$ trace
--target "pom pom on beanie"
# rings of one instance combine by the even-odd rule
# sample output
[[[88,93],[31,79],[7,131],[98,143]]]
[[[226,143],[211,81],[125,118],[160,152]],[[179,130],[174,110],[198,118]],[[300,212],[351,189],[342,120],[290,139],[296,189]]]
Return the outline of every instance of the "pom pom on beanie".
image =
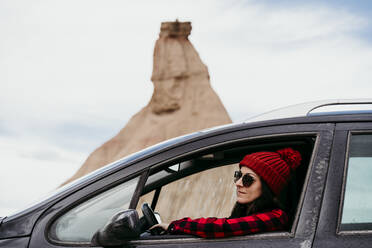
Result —
[[[289,165],[292,170],[295,170],[300,164],[302,159],[300,154],[298,151],[294,150],[291,148],[285,148],[283,149],[277,151],[277,152],[284,161]]]
[[[246,155],[240,163],[240,167],[245,166],[251,169],[264,180],[269,187],[275,195],[279,195],[290,179],[291,173],[293,171],[300,165],[301,161],[301,156],[299,152],[291,148],[285,148],[279,150],[275,152],[258,152]]]

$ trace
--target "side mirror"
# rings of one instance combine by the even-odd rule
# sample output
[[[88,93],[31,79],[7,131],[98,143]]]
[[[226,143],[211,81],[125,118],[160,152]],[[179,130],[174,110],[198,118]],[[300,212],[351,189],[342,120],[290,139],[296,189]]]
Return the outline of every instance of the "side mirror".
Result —
[[[91,243],[92,245],[101,246],[116,246],[124,244],[129,240],[137,238],[140,236],[140,223],[137,211],[133,209],[128,209],[130,210],[125,210],[117,213],[113,216],[105,226],[97,231],[92,238]]]

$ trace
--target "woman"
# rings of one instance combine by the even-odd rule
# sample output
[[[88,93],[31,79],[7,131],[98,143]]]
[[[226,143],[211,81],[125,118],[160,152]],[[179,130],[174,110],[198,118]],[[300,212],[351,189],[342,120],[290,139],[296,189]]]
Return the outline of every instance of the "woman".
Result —
[[[290,148],[286,148],[273,152],[258,152],[246,155],[239,164],[240,170],[235,172],[234,178],[236,189],[237,200],[235,205],[229,218],[201,218],[197,219],[185,218],[171,222],[170,224],[164,223],[155,225],[151,228],[159,227],[171,234],[189,234],[207,238],[217,238],[250,234],[259,232],[285,230],[288,226],[288,216],[280,207],[276,198],[288,183],[292,172],[300,165],[301,159],[300,153]]]

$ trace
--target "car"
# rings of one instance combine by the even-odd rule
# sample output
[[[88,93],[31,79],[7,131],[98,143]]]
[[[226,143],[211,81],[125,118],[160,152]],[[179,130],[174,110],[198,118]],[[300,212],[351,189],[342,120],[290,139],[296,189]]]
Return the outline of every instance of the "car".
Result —
[[[91,240],[95,232],[104,226],[112,216],[127,210],[137,213],[146,200],[156,212],[162,198],[164,209],[160,214],[162,218],[170,214],[175,207],[172,196],[167,196],[167,186],[187,180],[190,176],[198,176],[206,181],[213,170],[236,165],[245,154],[262,150],[274,150],[284,147],[293,147],[300,152],[303,160],[292,183],[297,186],[281,195],[290,214],[290,228],[284,231],[268,232],[217,239],[207,239],[186,235],[142,235],[138,238],[128,239],[123,247],[296,247],[360,247],[372,247],[372,98],[359,100],[330,100],[307,103],[277,110],[250,119],[246,121],[200,131],[166,141],[123,158],[66,185],[36,204],[16,214],[0,218],[0,247],[91,247]],[[200,188],[199,193],[205,204],[210,197],[213,201],[224,202],[226,195],[217,195]],[[196,202],[190,202],[189,212],[198,209]],[[220,207],[222,203],[208,205],[208,210]],[[188,197],[181,195],[188,189],[179,193],[187,206]],[[229,179],[234,175],[220,175]]]

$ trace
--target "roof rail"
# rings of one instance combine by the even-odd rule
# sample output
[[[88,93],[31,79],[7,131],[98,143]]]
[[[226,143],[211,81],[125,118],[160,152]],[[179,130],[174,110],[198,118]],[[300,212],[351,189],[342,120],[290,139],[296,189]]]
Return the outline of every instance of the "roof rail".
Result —
[[[281,108],[258,115],[251,118],[247,119],[244,123],[277,119],[297,117],[301,117],[319,115],[351,114],[364,113],[372,113],[372,99],[331,99],[329,100],[325,100],[309,102],[293,105]]]

